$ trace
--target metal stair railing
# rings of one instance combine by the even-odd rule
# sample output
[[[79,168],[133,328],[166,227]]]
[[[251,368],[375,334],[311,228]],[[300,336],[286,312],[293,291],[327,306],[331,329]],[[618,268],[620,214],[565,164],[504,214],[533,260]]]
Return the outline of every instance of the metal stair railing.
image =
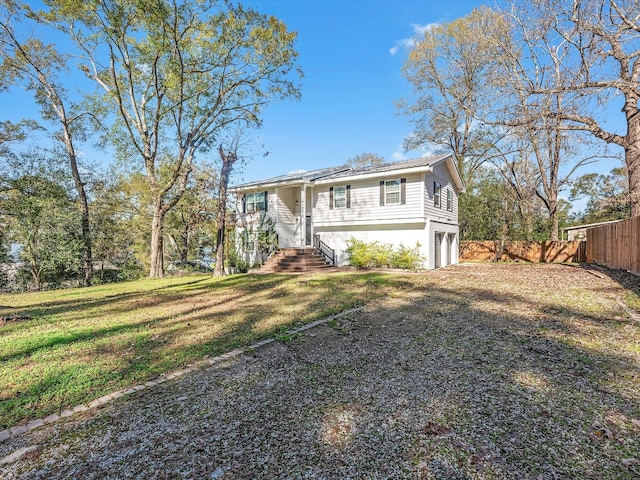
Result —
[[[324,257],[330,264],[335,266],[335,250],[330,247],[325,243],[321,240],[319,235],[315,234],[313,237],[313,244],[315,248],[319,250]]]

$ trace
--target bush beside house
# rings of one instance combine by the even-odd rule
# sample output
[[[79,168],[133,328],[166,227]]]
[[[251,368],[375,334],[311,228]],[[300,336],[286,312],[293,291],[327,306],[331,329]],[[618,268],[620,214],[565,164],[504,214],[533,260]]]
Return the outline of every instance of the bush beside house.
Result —
[[[401,244],[396,250],[391,244],[384,244],[377,241],[367,243],[356,239],[352,237],[347,243],[346,255],[351,266],[358,268],[382,268],[386,267],[413,270],[420,268],[424,264],[425,258],[420,253],[420,244],[416,244],[415,248],[408,248]]]

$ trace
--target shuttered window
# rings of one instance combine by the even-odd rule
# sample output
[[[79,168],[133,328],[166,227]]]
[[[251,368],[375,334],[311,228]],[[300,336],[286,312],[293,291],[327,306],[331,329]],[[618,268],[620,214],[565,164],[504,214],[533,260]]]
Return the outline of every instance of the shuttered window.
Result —
[[[349,185],[342,186],[330,187],[330,203],[329,205],[330,209],[337,208],[351,208],[350,202],[351,186]]]
[[[397,179],[380,182],[380,195],[381,205],[406,204],[406,178],[400,178],[402,179]]]
[[[397,180],[391,180],[385,182],[385,205],[394,204],[400,204],[400,179]]]

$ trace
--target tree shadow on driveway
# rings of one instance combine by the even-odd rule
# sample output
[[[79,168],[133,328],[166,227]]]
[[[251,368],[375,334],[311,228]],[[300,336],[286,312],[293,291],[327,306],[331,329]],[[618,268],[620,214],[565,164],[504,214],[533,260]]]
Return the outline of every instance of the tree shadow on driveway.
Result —
[[[367,307],[281,343],[275,342],[221,366],[195,373],[160,390],[110,406],[99,414],[53,431],[34,432],[10,441],[14,449],[32,443],[44,445],[36,461],[25,459],[7,468],[5,477],[92,478],[342,478],[489,479],[635,479],[639,471],[631,460],[640,458],[639,326],[624,315],[616,301],[623,290],[609,280],[569,266],[479,266],[427,273],[428,281],[371,303]]]

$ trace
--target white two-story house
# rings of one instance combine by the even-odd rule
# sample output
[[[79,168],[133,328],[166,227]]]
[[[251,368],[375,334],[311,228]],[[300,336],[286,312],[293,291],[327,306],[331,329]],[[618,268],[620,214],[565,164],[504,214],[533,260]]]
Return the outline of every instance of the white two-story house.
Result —
[[[431,269],[457,263],[459,234],[458,217],[458,195],[464,191],[464,186],[452,155],[442,155],[355,169],[343,166],[281,176],[235,186],[229,190],[236,195],[238,232],[253,228],[267,217],[276,229],[279,247],[311,247],[319,239],[335,251],[335,264],[339,266],[349,264],[345,253],[348,239],[353,238],[367,242],[378,241],[382,243],[412,248],[419,244],[420,251],[426,260],[424,267]]]

